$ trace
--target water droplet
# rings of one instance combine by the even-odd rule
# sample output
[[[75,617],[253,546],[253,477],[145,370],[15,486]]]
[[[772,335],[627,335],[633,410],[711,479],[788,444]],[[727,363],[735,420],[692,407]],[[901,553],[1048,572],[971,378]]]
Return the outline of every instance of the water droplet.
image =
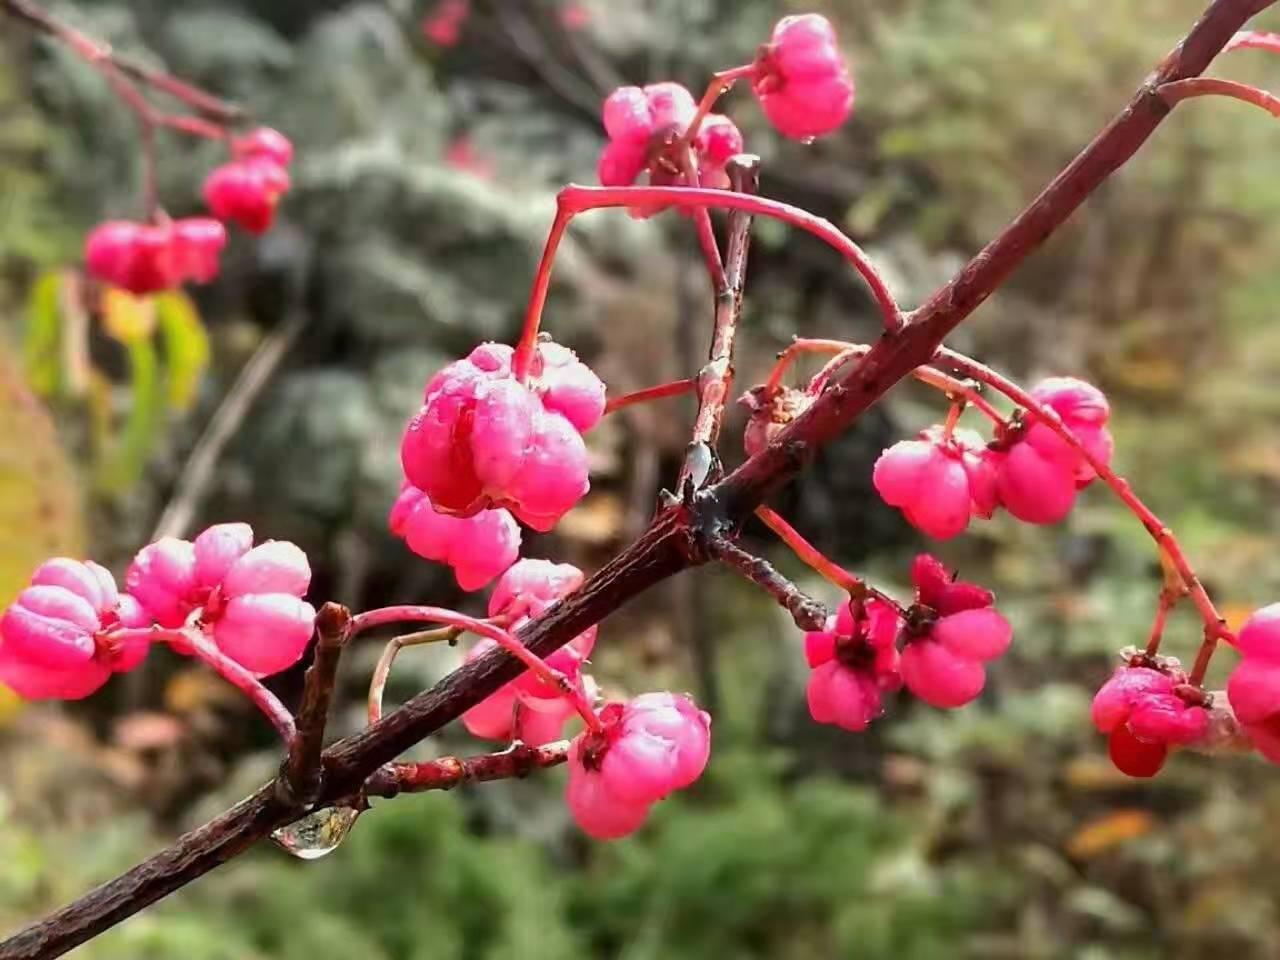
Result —
[[[355,807],[324,807],[272,832],[271,837],[281,848],[293,856],[305,860],[314,860],[326,856],[340,845],[352,828],[359,814]]]

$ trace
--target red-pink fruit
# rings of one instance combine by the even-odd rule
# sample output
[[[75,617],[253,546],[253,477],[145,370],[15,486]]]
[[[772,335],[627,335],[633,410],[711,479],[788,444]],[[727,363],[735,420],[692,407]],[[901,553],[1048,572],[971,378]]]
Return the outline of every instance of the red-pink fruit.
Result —
[[[882,693],[900,689],[899,656],[895,644],[902,622],[892,606],[873,598],[856,615],[851,603],[844,604],[836,615],[829,617],[825,630],[805,633],[805,656],[812,670],[807,687],[807,701],[814,722],[834,725],[858,733],[883,713]]]
[[[576,707],[563,691],[544,682],[529,672],[504,685],[461,715],[464,725],[473,736],[500,741],[519,740],[535,747],[561,738],[564,724],[576,714]],[[581,671],[583,659],[566,646],[546,658],[547,664],[560,672],[577,688],[580,695],[589,702],[595,695],[595,682]],[[469,663],[500,647],[495,640],[484,638],[468,651],[464,662]]]
[[[33,573],[30,584],[0,616],[0,681],[26,699],[79,699],[95,691],[115,672],[124,672],[135,668],[147,654],[147,641],[112,642],[110,632],[117,627],[144,627],[147,619],[132,597],[120,595],[110,573],[95,563],[56,558],[45,562]]]
[[[422,491],[406,483],[391,510],[388,522],[393,533],[403,538],[413,552],[426,559],[446,564],[453,568],[459,587],[468,592],[482,588],[508,568],[517,559],[521,541],[519,526],[509,512],[503,509],[483,510],[471,517],[460,518],[438,513]]]
[[[1197,703],[1190,703],[1175,692],[1175,678],[1160,670],[1143,666],[1122,666],[1100,689],[1093,700],[1092,719],[1096,728],[1110,736],[1110,754],[1117,768],[1131,776],[1145,777],[1154,775],[1161,767],[1170,745],[1185,745],[1201,739],[1208,730],[1209,720],[1206,710]]]
[[[873,483],[885,502],[901,509],[910,523],[926,535],[939,539],[948,539],[964,532],[972,516],[989,517],[994,507],[994,474],[984,456],[985,448],[978,435],[968,430],[955,430],[949,437],[943,428],[935,426],[923,431],[917,440],[899,442],[882,453],[874,468]]]
[[[257,158],[234,161],[215,168],[206,178],[203,189],[204,199],[209,208],[220,220],[233,222],[250,233],[262,233],[271,228],[280,197],[288,190],[290,183],[288,174],[284,167],[269,159]]]
[[[86,238],[85,259],[89,272],[102,281],[137,295],[151,294],[175,286],[181,279],[175,265],[172,233],[168,227],[147,225],[128,221],[108,221],[95,228]]]
[[[1257,611],[1250,616],[1238,634],[1237,643],[1242,659],[1229,676],[1226,693],[1233,711],[1261,754],[1273,763],[1280,763],[1280,604],[1273,604]]]
[[[853,108],[855,87],[838,46],[834,29],[826,18],[816,14],[785,17],[776,24],[771,39],[757,58],[753,89],[767,117],[780,132],[791,138],[806,140],[832,132],[844,122]]]
[[[139,550],[125,577],[128,588],[155,622],[170,629],[189,623],[207,633],[224,653],[254,673],[265,676],[283,670],[300,660],[312,635],[315,609],[301,598],[309,587],[311,571],[305,554],[293,543],[269,540],[254,547],[252,530],[247,524],[217,524],[201,533],[194,543],[166,537]]]
[[[600,712],[603,730],[582,732],[573,742],[570,753],[567,801],[574,819],[585,832],[600,839],[620,838],[640,826],[650,805],[693,783],[704,771],[710,752],[710,717],[686,697],[665,693],[650,693],[633,699],[628,704],[611,703]]]
[[[506,507],[521,521],[541,531],[548,531],[589,489],[586,448],[580,434],[597,423],[604,409],[604,389],[598,378],[567,349],[551,343],[539,344],[528,382],[518,383],[511,368],[512,348],[496,344],[484,344],[436,374],[427,385],[424,406],[411,421],[401,443],[401,460],[408,481],[426,493],[437,511],[464,517],[490,507]]]
[[[292,142],[280,131],[267,127],[258,127],[233,142],[233,152],[238,159],[260,159],[267,160],[283,168],[289,167],[293,159],[294,149]]]
[[[216,277],[220,268],[220,255],[227,242],[226,230],[222,223],[212,218],[196,217],[176,220],[171,224],[173,267],[180,283],[187,280],[199,283],[208,283]]]
[[[994,599],[990,592],[974,584],[953,580],[939,561],[928,555],[919,555],[913,564],[912,573],[916,588],[916,603],[907,617],[908,643],[902,654],[900,669],[904,683],[912,693],[936,707],[953,708],[968,704],[980,694],[985,684],[985,664],[1003,654],[1011,643],[1012,629],[1007,620],[992,607]]]
[[[1096,476],[1094,469],[1076,449],[1034,414],[1028,413],[1024,426],[1007,449],[989,452],[988,457],[997,478],[996,486],[1000,502],[1012,515],[1026,522],[1041,524],[1057,523],[1064,519],[1072,508],[1077,490],[1087,486]],[[1115,444],[1106,426],[1110,411],[1105,395],[1095,387],[1076,378],[1058,377],[1043,381],[1030,391],[1033,397],[1049,408],[1093,458],[1104,465],[1109,465]]]
[[[421,23],[421,29],[424,37],[430,42],[442,47],[453,47],[460,41],[462,28],[470,14],[469,0],[438,0],[435,6],[424,18]]]

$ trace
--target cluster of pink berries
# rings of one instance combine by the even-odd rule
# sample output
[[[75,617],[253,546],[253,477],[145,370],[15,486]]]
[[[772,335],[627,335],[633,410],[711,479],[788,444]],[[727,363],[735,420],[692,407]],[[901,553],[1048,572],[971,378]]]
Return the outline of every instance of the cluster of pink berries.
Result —
[[[144,223],[124,220],[107,221],[94,228],[85,240],[85,262],[90,273],[104,282],[137,295],[151,294],[189,282],[206,283],[218,275],[220,255],[228,240],[223,222],[232,222],[255,234],[269,229],[279,197],[288,189],[293,148],[288,139],[274,129],[260,128],[232,141],[233,161],[215,169],[203,184],[206,203],[216,218],[198,217]]]
[[[250,233],[260,234],[271,228],[279,199],[290,187],[289,169],[293,156],[293,144],[282,134],[270,128],[260,128],[232,142],[233,160],[216,168],[205,179],[203,194],[209,208],[219,219],[234,223]]]
[[[629,186],[647,171],[651,186],[729,187],[725,163],[745,148],[743,136],[732,120],[722,114],[706,114],[699,121],[697,104],[688,89],[674,82],[661,82],[642,87],[624,86],[614,91],[604,102],[602,117],[608,141],[599,159],[597,173],[603,186]],[[854,85],[839,49],[831,22],[818,14],[785,17],[775,26],[770,43],[763,44],[754,63],[729,73],[748,77],[765,114],[780,133],[804,141],[832,132],[841,125],[853,109]],[[657,212],[658,208],[633,210],[642,215]]]
[[[912,577],[916,590],[915,603],[901,612],[883,598],[851,599],[828,622],[824,630],[805,634],[805,655],[812,670],[807,691],[810,712],[814,720],[859,733],[883,712],[883,695],[905,687],[933,707],[956,708],[975,700],[985,685],[985,663],[1002,655],[1010,644],[1012,632],[1008,621],[993,607],[994,595],[977,585],[953,579],[940,561],[929,555],[919,555],[912,565]]]
[[[275,674],[301,658],[312,631],[316,611],[301,598],[309,585],[310,571],[305,555],[293,543],[269,541],[254,547],[251,528],[244,524],[220,524],[206,530],[192,542],[166,537],[140,550],[125,575],[127,592],[121,593],[109,571],[94,563],[55,558],[39,566],[28,585],[0,618],[0,680],[26,699],[80,699],[99,689],[113,673],[133,670],[146,655],[153,627],[180,652],[185,652],[181,630],[199,630],[225,655],[257,675]]]
[[[638,696],[625,703],[611,702],[598,711],[599,729],[582,731],[572,742],[567,800],[571,814],[584,832],[601,839],[617,838],[638,829],[653,803],[693,783],[705,768],[710,750],[710,718],[686,697],[658,691]],[[597,685],[583,670],[595,643],[597,628],[593,626],[548,657],[545,662],[577,696],[571,699],[568,691],[528,672],[510,682],[463,714],[463,723],[473,736],[504,742],[516,740],[536,746],[560,739],[565,723],[576,713],[574,698],[591,704],[597,698]],[[488,614],[516,630],[583,584],[583,574],[573,565],[528,559],[518,561],[498,581],[488,603]],[[496,641],[484,639],[466,654],[468,663],[496,648]]]
[[[538,342],[530,369],[523,381],[513,370],[513,348],[488,342],[474,349],[468,357],[448,365],[427,383],[422,409],[411,419],[401,444],[401,460],[408,482],[425,493],[436,511],[464,518],[493,507],[507,508],[518,520],[539,531],[549,531],[585,494],[589,488],[587,454],[582,435],[598,423],[605,407],[605,386],[569,349],[549,341]],[[476,535],[478,527],[457,527],[459,536]]]
[[[995,438],[986,445],[974,431],[931,426],[916,439],[897,443],[882,454],[874,467],[873,483],[885,502],[902,510],[909,522],[926,535],[945,540],[964,532],[972,517],[990,518],[999,506],[1020,520],[1036,524],[1058,523],[1071,511],[1077,492],[1093,481],[1097,475],[1080,453],[1033,413],[997,428]],[[1031,390],[1031,396],[1048,410],[1098,462],[1109,465],[1114,444],[1107,428],[1110,410],[1105,396],[1095,387],[1077,379],[1064,377],[1047,379]]]

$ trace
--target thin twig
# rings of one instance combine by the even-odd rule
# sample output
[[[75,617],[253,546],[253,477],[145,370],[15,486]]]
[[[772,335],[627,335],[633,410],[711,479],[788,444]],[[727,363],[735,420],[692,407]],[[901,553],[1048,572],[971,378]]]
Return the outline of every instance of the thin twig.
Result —
[[[451,789],[461,784],[527,777],[532,771],[554,767],[568,760],[570,741],[563,740],[540,746],[531,746],[521,743],[513,744],[509,749],[499,752],[463,758],[449,756],[426,762],[389,764],[381,768],[370,777],[365,786],[365,795],[389,798],[402,794]]]
[[[312,663],[305,674],[302,702],[297,715],[297,736],[289,751],[285,764],[283,782],[287,784],[293,799],[301,803],[311,803],[319,793],[322,775],[321,758],[324,736],[341,656],[350,634],[351,613],[345,606],[330,602],[321,607],[316,618],[317,639]]]
[[[308,318],[304,309],[295,308],[284,324],[267,336],[244,366],[195,445],[174,485],[174,496],[163,512],[152,534],[152,541],[166,536],[181,537],[188,532],[213,480],[218,463],[226,446],[238,432],[255,401],[270,381],[286,354],[307,324]]]
[[[630,406],[655,400],[682,395],[693,392],[696,387],[696,381],[687,378],[657,385],[610,398],[606,405],[604,413],[607,415]]]
[[[676,488],[682,490],[691,478],[696,488],[708,480],[698,461],[710,462],[717,443],[725,408],[732,390],[734,349],[745,283],[752,217],[748,210],[734,209],[728,219],[726,253],[723,285],[716,292],[714,324],[707,362],[697,377],[699,404],[687,455]],[[759,187],[759,158],[747,153],[730,158],[726,166],[734,193],[752,197]]]
[[[717,537],[711,538],[706,547],[710,555],[727,567],[761,588],[789,613],[798,627],[805,631],[816,631],[824,628],[828,614],[825,605],[805,593],[765,559],[755,556],[726,538]]]
[[[372,674],[367,700],[368,718],[371,725],[382,718],[384,690],[392,667],[400,651],[409,646],[429,644],[439,642],[455,643],[463,631],[459,628],[450,626],[398,636],[389,641],[379,659]]]
[[[1274,0],[1213,0],[1203,17],[1108,126],[1035,201],[926,302],[897,334],[882,339],[864,360],[833,384],[763,449],[725,479],[700,492],[692,505],[677,504],[662,508],[639,539],[607,563],[578,589],[520,628],[519,639],[534,653],[545,657],[652,586],[700,561],[690,532],[725,522],[740,523],[768,496],[791,480],[811,456],[850,426],[858,417],[914,368],[929,362],[944,337],[963,321],[1109,177],[1145,143],[1169,110],[1155,90],[1156,85],[1200,74],[1239,28]],[[0,960],[53,960],[233,858],[304,811],[281,801],[272,783],[214,820],[180,837],[166,849],[0,943]],[[355,795],[376,771],[520,674],[522,665],[498,650],[469,662],[372,726],[331,746],[324,753],[325,774],[320,803]]]

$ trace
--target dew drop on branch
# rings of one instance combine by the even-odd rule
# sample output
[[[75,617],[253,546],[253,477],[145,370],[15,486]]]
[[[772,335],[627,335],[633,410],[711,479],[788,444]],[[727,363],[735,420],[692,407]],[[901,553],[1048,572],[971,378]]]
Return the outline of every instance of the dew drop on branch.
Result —
[[[305,860],[314,860],[324,857],[339,846],[351,830],[359,814],[355,808],[344,806],[322,808],[276,830],[270,835],[273,841],[292,856]]]

